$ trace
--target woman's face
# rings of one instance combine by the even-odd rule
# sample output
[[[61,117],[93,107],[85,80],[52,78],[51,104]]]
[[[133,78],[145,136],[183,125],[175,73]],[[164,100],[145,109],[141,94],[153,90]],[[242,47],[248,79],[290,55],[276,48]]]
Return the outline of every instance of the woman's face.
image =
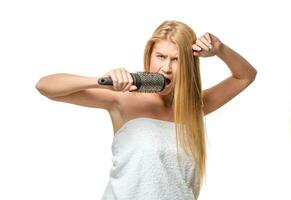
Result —
[[[178,59],[178,49],[176,45],[167,40],[162,40],[156,43],[155,44],[151,55],[150,68],[150,72],[156,72],[162,74],[171,80],[171,83],[167,85],[163,91],[159,92],[159,94],[168,94],[173,88],[173,81],[172,81],[175,75],[177,67]]]

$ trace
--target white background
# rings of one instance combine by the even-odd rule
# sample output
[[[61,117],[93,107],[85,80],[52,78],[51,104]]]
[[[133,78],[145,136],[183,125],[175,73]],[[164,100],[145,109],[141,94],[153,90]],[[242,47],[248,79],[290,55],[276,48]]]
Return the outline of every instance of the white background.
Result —
[[[130,72],[143,70],[143,53],[146,42],[159,24],[166,20],[179,20],[191,26],[198,36],[210,32],[249,61],[258,71],[256,79],[249,87],[221,108],[206,116],[207,136],[207,177],[199,199],[250,200],[260,199],[269,200],[274,199],[291,200],[291,109],[290,54],[290,26],[287,20],[291,18],[287,1],[255,1],[251,0],[231,1],[127,1],[83,1],[53,0],[48,1],[32,0],[23,1],[5,0],[0,2],[0,52],[1,88],[0,163],[0,200],[28,199],[33,200],[95,200],[100,199],[108,180],[111,163],[111,144],[113,137],[113,131],[109,114],[106,110],[89,108],[50,100],[36,90],[35,85],[42,76],[60,72],[90,76],[101,76],[113,68],[124,67]],[[229,68],[217,57],[201,58],[201,73],[204,90],[230,76]]]

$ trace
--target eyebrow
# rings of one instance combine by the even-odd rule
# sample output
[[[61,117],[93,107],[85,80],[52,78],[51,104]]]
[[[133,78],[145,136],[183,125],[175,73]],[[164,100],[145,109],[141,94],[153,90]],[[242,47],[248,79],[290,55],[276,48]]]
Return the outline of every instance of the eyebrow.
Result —
[[[156,54],[159,54],[164,55],[164,54],[160,52],[156,52]],[[179,58],[177,57],[172,57],[175,58]]]

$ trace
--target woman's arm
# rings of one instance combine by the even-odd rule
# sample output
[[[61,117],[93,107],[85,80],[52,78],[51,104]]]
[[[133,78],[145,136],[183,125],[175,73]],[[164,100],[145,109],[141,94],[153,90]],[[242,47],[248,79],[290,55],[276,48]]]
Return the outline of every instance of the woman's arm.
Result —
[[[231,71],[233,77],[238,79],[241,80],[252,81],[255,79],[257,72],[257,70],[245,59],[236,52],[226,45],[222,43],[216,55],[224,62],[225,62],[228,67]]]
[[[48,75],[41,78],[36,85],[36,89],[42,94],[48,97],[54,97],[65,96],[69,94],[74,93],[78,91],[90,88],[97,88],[98,86],[98,82],[97,84],[98,77],[87,77],[78,75],[63,73],[58,73],[56,74]]]
[[[194,56],[208,57],[216,55],[223,61],[226,63],[232,74],[231,76],[227,78],[215,85],[207,89],[202,91],[203,101],[204,106],[203,109],[205,115],[206,115],[216,110],[229,101],[245,89],[254,81],[257,73],[257,71],[252,65],[236,52],[220,41],[217,37],[210,33],[206,33],[205,35],[196,40],[195,44],[192,45]]]

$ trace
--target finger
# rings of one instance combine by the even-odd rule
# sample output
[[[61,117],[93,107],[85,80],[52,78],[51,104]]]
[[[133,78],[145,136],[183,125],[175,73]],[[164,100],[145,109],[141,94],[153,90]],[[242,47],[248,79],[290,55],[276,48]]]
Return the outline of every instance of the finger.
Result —
[[[204,44],[201,40],[202,39],[198,39],[196,43],[196,44],[204,50],[207,51],[209,51],[209,47],[208,49],[207,45]]]
[[[129,80],[128,79],[127,73],[128,73],[126,69],[122,68],[121,69],[122,78],[121,85],[121,90],[125,90],[124,89],[128,84]]]
[[[202,50],[203,49],[198,46],[199,45],[193,44],[192,47],[192,49],[198,51]]]
[[[133,81],[131,76],[129,72],[126,71],[126,74],[128,82],[122,92],[128,91],[131,86]]]
[[[116,70],[113,70],[110,75],[110,76],[112,80],[113,86],[113,90],[118,90],[118,79]]]
[[[207,54],[204,52],[195,52],[196,54],[196,56],[203,57],[207,57],[205,55]]]
[[[195,52],[194,50],[193,55],[196,56],[200,56],[199,52]]]
[[[123,87],[122,92],[124,92],[128,91],[131,85],[129,81],[124,88]]]
[[[123,92],[129,91],[131,86],[132,86],[129,82],[122,91]]]
[[[127,80],[126,74],[125,70],[126,71],[124,68],[120,68],[119,71],[120,78],[119,81],[119,89],[118,87],[119,91],[122,91],[125,86],[127,85],[127,81],[126,78]]]
[[[131,74],[129,74],[130,82],[130,86],[129,87],[130,89],[128,90],[132,91],[137,89],[137,87],[138,86],[134,85],[133,78]]]
[[[206,38],[211,45],[211,38],[209,33],[207,32],[206,31],[205,36]]]
[[[114,87],[116,91],[120,91],[122,87],[123,78],[122,75],[121,68],[116,68],[118,69],[114,70],[115,78],[116,78],[115,87]]]
[[[116,71],[117,81],[117,90],[120,91],[122,87],[123,81],[122,69],[120,68],[119,67]]]
[[[131,85],[129,92],[130,91],[134,91],[138,88],[134,85]]]
[[[201,40],[207,47],[209,51],[210,49],[210,47],[211,45],[206,38],[207,37],[201,37],[200,41]]]

